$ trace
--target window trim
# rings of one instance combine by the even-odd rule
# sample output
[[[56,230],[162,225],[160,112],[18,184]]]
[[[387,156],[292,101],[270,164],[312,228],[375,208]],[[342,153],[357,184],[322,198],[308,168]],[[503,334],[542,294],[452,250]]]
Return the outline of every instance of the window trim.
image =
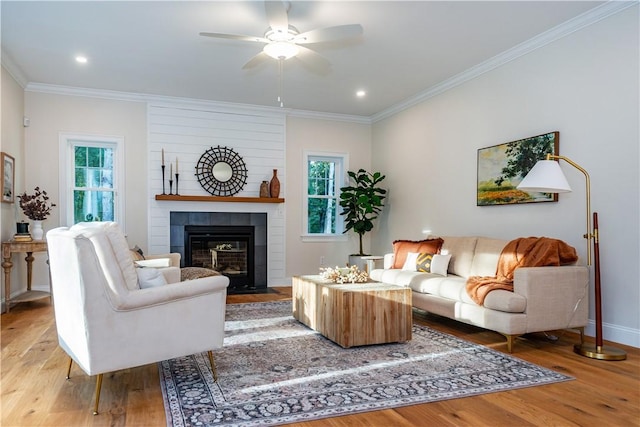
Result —
[[[342,231],[334,233],[308,233],[308,172],[309,174],[308,165],[309,159],[314,157],[323,158],[339,158],[342,162],[342,184],[337,187],[337,202],[339,203],[340,199],[340,193],[339,188],[348,185],[349,153],[327,152],[303,150],[303,161],[302,176],[306,179],[302,179],[302,223],[301,238],[303,242],[318,242],[341,241],[348,241],[348,235],[343,233],[344,227],[344,218],[340,213],[340,208],[338,204],[338,213],[341,218]]]
[[[124,137],[116,136],[67,133],[59,133],[59,174],[60,222],[61,226],[70,226],[74,224],[73,212],[73,193],[74,187],[73,183],[75,159],[73,148],[77,145],[99,147],[111,146],[114,150],[114,220],[119,223],[122,230],[126,231],[125,213],[124,209],[125,179]]]

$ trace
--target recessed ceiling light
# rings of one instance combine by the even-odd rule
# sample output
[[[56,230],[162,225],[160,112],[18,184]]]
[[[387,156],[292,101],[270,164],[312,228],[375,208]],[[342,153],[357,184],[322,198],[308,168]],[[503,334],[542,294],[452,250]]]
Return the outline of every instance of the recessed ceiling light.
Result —
[[[361,98],[365,96],[366,96],[366,91],[362,90],[358,90],[356,93],[356,96]]]
[[[83,63],[81,64],[87,63],[88,59],[84,56],[78,55],[80,56],[76,56],[75,59],[78,63]]]

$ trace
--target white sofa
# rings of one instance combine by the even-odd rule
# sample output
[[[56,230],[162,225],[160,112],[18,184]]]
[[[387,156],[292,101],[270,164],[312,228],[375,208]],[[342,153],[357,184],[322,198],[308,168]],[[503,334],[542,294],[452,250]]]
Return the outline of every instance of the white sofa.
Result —
[[[384,259],[384,268],[372,270],[369,275],[373,280],[412,288],[412,305],[425,311],[498,332],[506,336],[508,351],[512,353],[514,338],[527,333],[573,328],[581,330],[581,337],[588,320],[588,304],[589,272],[587,267],[578,265],[551,267],[524,267],[516,269],[514,275],[514,291],[496,290],[489,292],[482,307],[475,303],[466,292],[466,280],[471,276],[495,276],[500,254],[508,241],[482,237],[442,237],[443,241],[440,253],[451,254],[447,275],[410,271],[393,268],[394,254],[385,254]]]

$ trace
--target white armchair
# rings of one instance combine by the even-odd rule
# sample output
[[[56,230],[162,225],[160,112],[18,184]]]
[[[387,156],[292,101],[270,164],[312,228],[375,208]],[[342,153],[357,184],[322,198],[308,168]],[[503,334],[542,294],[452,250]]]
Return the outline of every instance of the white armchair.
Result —
[[[129,368],[178,357],[207,351],[215,379],[217,378],[212,351],[223,346],[226,296],[229,279],[221,275],[183,282],[171,283],[162,286],[140,289],[136,270],[125,238],[118,225],[112,222],[79,223],[70,228],[56,228],[47,233],[52,293],[59,344],[70,357],[67,378],[74,360],[87,375],[97,375],[94,414],[97,414],[103,373]]]

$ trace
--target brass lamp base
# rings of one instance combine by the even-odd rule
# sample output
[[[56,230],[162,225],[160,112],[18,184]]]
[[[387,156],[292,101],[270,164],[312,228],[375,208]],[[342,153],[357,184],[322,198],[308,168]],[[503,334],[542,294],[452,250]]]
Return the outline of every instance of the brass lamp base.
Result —
[[[604,360],[610,360],[614,361],[619,360],[624,360],[627,358],[626,353],[622,350],[613,347],[607,346],[598,347],[594,344],[586,343],[574,345],[574,352],[583,356],[595,359]]]

